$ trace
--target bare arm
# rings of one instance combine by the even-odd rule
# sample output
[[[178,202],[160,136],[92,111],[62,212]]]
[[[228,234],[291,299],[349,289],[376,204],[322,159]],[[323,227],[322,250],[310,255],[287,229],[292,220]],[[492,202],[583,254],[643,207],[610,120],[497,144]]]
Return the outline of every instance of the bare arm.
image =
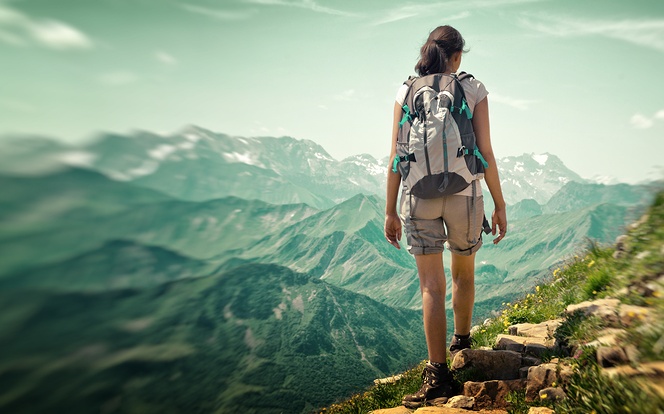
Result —
[[[397,213],[397,201],[399,188],[401,180],[401,176],[399,172],[395,173],[392,170],[393,161],[396,154],[396,144],[400,118],[402,110],[399,104],[395,102],[394,110],[390,157],[390,164],[388,165],[387,180],[387,187],[385,217],[385,236],[387,241],[399,249],[400,247],[398,242],[401,238],[402,231],[401,222]]]
[[[495,209],[491,217],[492,225],[492,234],[496,236],[496,227],[499,231],[499,235],[493,242],[496,244],[503,239],[507,230],[506,208],[503,196],[496,162],[491,143],[490,133],[488,101],[485,97],[481,102],[477,103],[474,109],[472,122],[477,141],[478,148],[489,165],[485,170],[484,178],[494,202]]]

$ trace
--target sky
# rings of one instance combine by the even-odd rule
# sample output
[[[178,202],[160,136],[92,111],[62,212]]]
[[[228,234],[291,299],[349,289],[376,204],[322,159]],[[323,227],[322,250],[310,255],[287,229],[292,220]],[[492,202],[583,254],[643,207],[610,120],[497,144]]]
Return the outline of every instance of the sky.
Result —
[[[413,73],[419,50],[432,28],[447,23],[457,28],[467,41],[461,69],[474,75],[488,88],[493,148],[497,157],[546,152],[559,156],[568,167],[585,177],[608,176],[632,183],[664,177],[664,0],[570,0],[467,0],[461,1],[311,0],[0,0],[0,135],[21,134],[46,135],[74,144],[91,140],[101,132],[128,133],[135,129],[171,134],[191,123],[216,132],[239,136],[290,136],[319,143],[336,159],[366,152],[379,159],[389,153],[394,98],[399,85]]]

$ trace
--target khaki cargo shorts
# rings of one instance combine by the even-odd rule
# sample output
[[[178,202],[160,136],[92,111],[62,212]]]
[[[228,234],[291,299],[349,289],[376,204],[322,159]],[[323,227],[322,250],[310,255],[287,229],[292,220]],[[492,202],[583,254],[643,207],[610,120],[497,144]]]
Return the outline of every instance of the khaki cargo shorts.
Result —
[[[433,199],[421,199],[410,195],[407,190],[403,190],[401,195],[400,216],[405,228],[408,250],[413,255],[440,253],[444,250],[444,243],[447,242],[450,251],[459,255],[469,256],[478,250],[482,244],[481,234],[483,229],[484,207],[483,196],[452,195]]]

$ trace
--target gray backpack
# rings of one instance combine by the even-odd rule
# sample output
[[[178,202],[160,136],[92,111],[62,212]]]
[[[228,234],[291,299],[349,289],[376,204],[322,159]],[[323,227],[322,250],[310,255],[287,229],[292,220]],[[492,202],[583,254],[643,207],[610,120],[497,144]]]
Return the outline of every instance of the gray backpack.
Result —
[[[434,74],[421,77],[410,77],[405,83],[409,88],[403,104],[403,115],[397,137],[397,156],[394,160],[393,171],[400,171],[405,188],[414,196],[425,199],[436,198],[457,193],[463,190],[476,180],[482,178],[484,170],[488,165],[478,150],[471,120],[472,114],[466,100],[461,80],[473,76],[463,72],[459,74]]]

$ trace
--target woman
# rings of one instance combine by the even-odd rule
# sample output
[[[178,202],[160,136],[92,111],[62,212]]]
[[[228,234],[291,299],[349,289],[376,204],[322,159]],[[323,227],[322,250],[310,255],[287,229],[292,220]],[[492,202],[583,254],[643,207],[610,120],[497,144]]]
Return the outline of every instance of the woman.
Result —
[[[404,396],[403,404],[409,408],[415,408],[426,405],[437,398],[453,396],[452,378],[446,363],[446,349],[445,276],[442,259],[443,243],[447,241],[451,252],[452,300],[454,315],[454,338],[449,349],[452,356],[462,349],[470,347],[470,329],[474,296],[474,266],[475,254],[482,244],[481,236],[484,208],[480,185],[474,185],[456,194],[432,199],[420,199],[407,193],[410,203],[404,203],[404,193],[401,200],[401,218],[397,213],[397,196],[402,175],[389,169],[387,180],[387,196],[385,226],[385,238],[398,249],[402,230],[402,219],[406,224],[406,231],[409,252],[415,256],[422,296],[423,319],[429,359],[423,373],[423,385],[417,393]],[[492,241],[495,245],[505,236],[507,225],[505,206],[490,138],[487,92],[482,83],[471,77],[467,77],[460,81],[472,115],[472,124],[478,148],[488,165],[484,172],[484,178],[494,202],[495,209],[491,217],[493,235],[500,234]],[[465,42],[457,30],[449,26],[441,26],[432,31],[420,51],[420,59],[414,68],[420,76],[438,73],[450,74],[458,72]],[[403,85],[398,92],[394,110],[391,156],[392,161],[396,155],[397,136],[402,115],[402,106],[409,87]],[[469,202],[468,197],[474,197],[477,217],[470,219],[471,209],[466,208]],[[468,233],[477,236],[469,238]]]

